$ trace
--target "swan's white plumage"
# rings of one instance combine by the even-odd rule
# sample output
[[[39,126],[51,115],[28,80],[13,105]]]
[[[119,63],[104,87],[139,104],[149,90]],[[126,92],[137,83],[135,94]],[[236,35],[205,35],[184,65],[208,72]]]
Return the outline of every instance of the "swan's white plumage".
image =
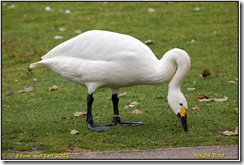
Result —
[[[149,47],[140,41],[130,36],[112,32],[96,30],[92,30],[81,34],[55,47],[44,56],[43,56],[41,61],[31,64],[30,67],[33,68],[39,65],[47,66],[64,77],[79,84],[87,86],[89,94],[91,94],[95,92],[97,88],[104,87],[109,87],[115,91],[116,91],[121,87],[135,85],[158,84],[163,83],[171,78],[175,72],[176,67],[178,64],[178,69],[175,75],[169,85],[169,92],[168,97],[169,103],[176,114],[178,113],[178,107],[174,106],[175,103],[183,100],[184,104],[187,104],[183,94],[180,92],[180,85],[185,78],[190,68],[190,59],[188,55],[185,51],[176,48],[166,52],[162,59],[158,60]]]
[[[71,57],[75,57],[92,60],[112,61],[119,60],[134,58],[138,58],[137,54],[140,53],[144,56],[151,59],[157,60],[152,51],[140,41],[135,38],[128,35],[105,31],[97,30],[93,30],[86,32],[79,35],[59,45],[47,53],[42,59],[46,59],[62,55]]]

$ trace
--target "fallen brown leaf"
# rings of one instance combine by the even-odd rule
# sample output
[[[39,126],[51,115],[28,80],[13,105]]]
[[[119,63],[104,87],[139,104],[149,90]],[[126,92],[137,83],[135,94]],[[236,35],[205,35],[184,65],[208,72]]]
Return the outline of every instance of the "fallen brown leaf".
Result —
[[[58,86],[54,85],[51,87],[50,86],[48,90],[50,91],[54,91],[58,90]]]
[[[12,91],[9,92],[5,94],[5,96],[9,96],[14,94],[14,92]]]
[[[200,110],[200,107],[198,106],[196,106],[191,109],[193,110]]]
[[[77,117],[82,115],[86,115],[88,113],[80,112],[75,112],[74,115],[75,116]]]
[[[119,92],[118,97],[123,97],[127,95],[127,92],[122,92],[124,93],[120,93]]]
[[[197,88],[187,88],[187,91],[193,91]]]
[[[235,107],[236,113],[240,113],[239,112],[238,106],[236,109]]]
[[[193,11],[198,12],[200,11],[200,8],[199,7],[195,7],[194,6]]]
[[[83,32],[79,29],[74,32],[76,34],[81,34]]]
[[[148,11],[150,13],[156,12],[155,11],[155,9],[153,8],[148,8],[147,12]]]
[[[45,11],[51,11],[52,10],[51,7],[47,6],[46,8],[45,6]]]
[[[53,39],[59,40],[65,38],[63,36],[57,35],[53,37],[55,38]]]
[[[204,98],[202,99],[197,99],[201,102],[207,102],[214,101],[214,99],[208,99]]]
[[[143,42],[147,45],[152,44],[153,44],[153,41],[149,39]]]
[[[78,134],[80,133],[76,130],[75,129],[71,130],[70,134]]]
[[[10,5],[6,8],[11,9],[15,9],[17,7],[13,4]]]
[[[228,100],[228,97],[226,96],[223,97],[225,98],[208,98],[207,96],[203,95],[202,96],[198,96],[197,99],[201,102],[208,102],[212,101],[219,102],[224,102]]]
[[[237,126],[234,132],[236,134],[238,134],[238,126]]]
[[[139,103],[135,101],[133,102],[131,102],[130,105],[135,105],[135,106],[139,105]]]
[[[188,43],[193,44],[197,43],[193,38],[192,40],[187,42]]]
[[[158,95],[154,98],[159,99],[163,99],[164,97],[165,96]]]
[[[17,92],[21,93],[24,93],[33,91],[34,90],[33,86],[29,86],[29,87],[22,89],[24,90],[20,90]]]
[[[131,112],[129,113],[135,114],[139,114],[143,113],[141,110],[135,109]]]
[[[229,83],[233,84],[237,84],[236,83],[235,81],[229,81]]]
[[[197,97],[198,101],[200,99],[208,99],[208,97],[204,95],[201,95]]]
[[[225,98],[216,98],[218,99],[214,98],[215,103],[216,102],[223,102],[228,100],[228,97],[226,96],[223,97]]]
[[[66,30],[66,28],[62,27],[60,27],[59,30],[60,31],[62,32]]]
[[[230,131],[227,130],[223,132],[223,135],[230,136],[237,136],[238,134],[238,126],[234,132]]]
[[[211,72],[208,70],[204,70],[202,74],[203,77],[206,77],[211,75]]]
[[[223,97],[225,98],[208,98],[198,99],[199,101],[204,102],[211,102],[209,101],[222,102],[227,101],[229,98],[226,96]]]
[[[138,104],[139,106],[139,103],[135,101],[133,102],[132,102],[128,105],[126,105],[124,109],[132,108],[137,106]]]

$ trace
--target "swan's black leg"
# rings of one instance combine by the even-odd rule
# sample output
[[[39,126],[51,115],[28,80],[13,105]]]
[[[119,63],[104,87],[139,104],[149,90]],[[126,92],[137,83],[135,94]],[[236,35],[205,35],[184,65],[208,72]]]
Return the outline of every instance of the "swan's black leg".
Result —
[[[114,110],[114,117],[112,122],[116,125],[125,126],[139,126],[144,124],[144,123],[140,121],[138,122],[121,122],[119,115],[118,105],[119,99],[117,95],[118,94],[113,94],[112,97],[113,106]]]
[[[88,94],[87,99],[87,118],[86,122],[89,123],[93,123],[92,110],[92,104],[94,100],[94,99],[92,95],[93,94]]]
[[[119,116],[119,112],[118,107],[119,98],[118,98],[117,94],[113,94],[112,97],[113,106],[114,110],[114,116]]]
[[[101,125],[95,124],[93,123],[92,110],[92,104],[94,100],[93,96],[91,95],[93,94],[88,94],[87,99],[87,117],[86,121],[89,129],[95,131],[104,131],[112,128],[112,125]]]

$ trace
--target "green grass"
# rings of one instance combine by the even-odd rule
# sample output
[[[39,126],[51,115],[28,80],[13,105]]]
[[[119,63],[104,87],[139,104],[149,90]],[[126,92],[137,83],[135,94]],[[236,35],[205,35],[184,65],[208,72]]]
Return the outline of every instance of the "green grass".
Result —
[[[42,151],[46,153],[68,152],[71,147],[79,147],[81,152],[91,151],[132,150],[153,149],[169,147],[203,146],[214,145],[227,145],[238,144],[238,137],[222,136],[221,133],[226,130],[234,131],[238,123],[238,114],[235,110],[238,106],[238,55],[238,2],[107,2],[2,2],[2,149],[4,157],[22,151]],[[62,78],[50,70],[43,68],[36,69],[32,72],[28,71],[29,64],[37,61],[52,48],[66,40],[77,35],[73,32],[79,29],[83,32],[92,29],[100,29],[129,34],[143,41],[149,39],[153,40],[153,44],[149,45],[157,57],[161,58],[163,54],[171,48],[178,47],[188,51],[192,62],[190,73],[182,85],[182,90],[188,101],[188,119],[189,131],[185,133],[173,112],[167,104],[167,84],[156,86],[139,86],[122,88],[120,92],[128,92],[127,96],[120,99],[119,105],[121,117],[124,121],[135,120],[144,121],[145,125],[138,127],[118,127],[101,133],[93,132],[87,129],[85,116],[74,117],[73,113],[79,111],[86,111],[86,100],[87,90]],[[113,114],[111,99],[111,93],[109,89],[99,89],[94,96],[95,100],[93,113],[97,123],[111,123]],[[228,101],[204,103],[196,100],[198,95],[206,95],[211,98],[221,98],[225,96],[229,97]],[[124,109],[125,105],[133,101],[139,102],[137,109],[143,110],[143,114],[131,114],[132,109]],[[33,84],[34,92],[24,93],[16,92]],[[205,78],[199,77],[204,69],[210,69],[212,76]],[[60,90],[50,92],[47,88],[57,84]],[[70,129],[77,129],[81,134],[75,135],[70,135]],[[61,35],[65,38],[61,40],[52,39],[56,35]],[[50,6],[53,10],[49,12],[44,11],[46,6]],[[149,13],[147,8],[154,8],[155,12]],[[65,9],[71,10],[71,14],[64,14]],[[59,27],[64,27],[67,31],[60,32]],[[194,106],[199,106],[201,110],[192,110]],[[196,88],[196,91],[187,91],[187,88]],[[199,7],[201,11],[194,11],[193,7]],[[15,92],[9,96],[4,96],[10,91]],[[13,3],[16,8],[9,8]],[[228,83],[236,80],[236,84]],[[163,98],[156,98],[157,94]],[[191,43],[192,39],[196,43]],[[33,79],[38,79],[34,83]]]

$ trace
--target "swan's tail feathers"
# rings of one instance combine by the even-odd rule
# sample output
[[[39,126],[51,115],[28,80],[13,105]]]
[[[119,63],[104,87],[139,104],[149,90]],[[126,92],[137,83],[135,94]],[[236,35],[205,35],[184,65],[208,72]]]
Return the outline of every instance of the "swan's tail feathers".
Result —
[[[31,65],[28,67],[33,68],[34,68],[41,65],[41,63],[40,62],[36,62],[36,63],[29,64]]]

